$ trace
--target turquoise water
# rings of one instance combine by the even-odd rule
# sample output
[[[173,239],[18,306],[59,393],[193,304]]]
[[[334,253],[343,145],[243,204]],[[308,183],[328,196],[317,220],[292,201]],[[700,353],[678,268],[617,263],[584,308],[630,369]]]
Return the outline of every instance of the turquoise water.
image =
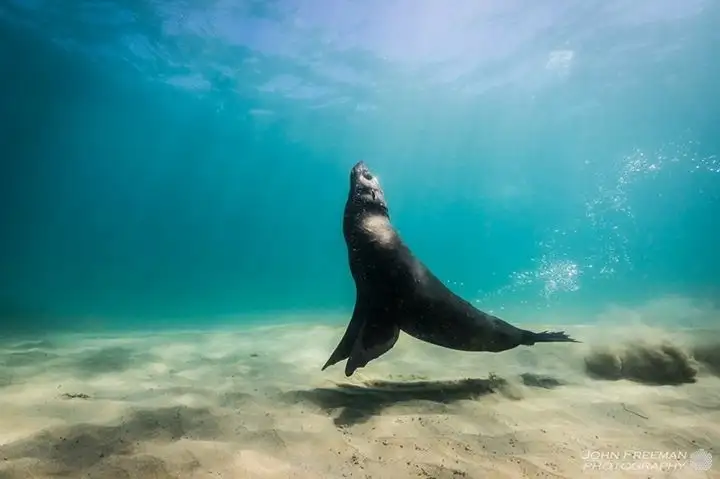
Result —
[[[381,177],[393,221],[416,254],[457,292],[484,309],[511,314],[509,321],[557,318],[559,322],[583,322],[612,305],[642,305],[669,296],[712,309],[720,296],[720,139],[720,70],[716,63],[720,9],[715,1],[591,1],[575,7],[552,1],[490,2],[333,1],[321,3],[296,0],[259,2],[77,1],[68,5],[40,0],[9,0],[0,5],[0,118],[0,315],[4,331],[209,325],[268,314],[309,317],[350,312],[355,297],[340,226],[351,166],[361,158]],[[658,308],[668,321],[683,321],[676,309]]]
[[[0,13],[0,478],[366,478],[675,477],[719,477],[720,421],[720,136],[719,2],[714,0],[436,0],[1,0]],[[361,159],[379,176],[395,227],[412,250],[448,286],[478,307],[532,331],[565,331],[581,343],[542,343],[500,352],[465,352],[438,347],[400,333],[396,346],[347,378],[343,362],[321,370],[342,337],[356,298],[341,227],[351,167]]]

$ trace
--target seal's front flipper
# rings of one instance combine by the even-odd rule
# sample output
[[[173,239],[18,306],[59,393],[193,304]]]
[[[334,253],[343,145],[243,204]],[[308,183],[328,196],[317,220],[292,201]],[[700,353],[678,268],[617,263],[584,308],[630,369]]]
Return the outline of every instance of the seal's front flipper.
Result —
[[[356,305],[351,319],[342,338],[334,351],[321,370],[323,370],[345,359],[349,358],[357,338],[361,331],[366,320],[366,316],[362,310],[358,305],[360,302],[356,300]]]
[[[391,349],[395,344],[399,336],[399,327],[387,315],[379,314],[365,321],[352,347],[345,369],[345,374],[348,378],[359,368],[366,366],[369,362],[381,356]]]

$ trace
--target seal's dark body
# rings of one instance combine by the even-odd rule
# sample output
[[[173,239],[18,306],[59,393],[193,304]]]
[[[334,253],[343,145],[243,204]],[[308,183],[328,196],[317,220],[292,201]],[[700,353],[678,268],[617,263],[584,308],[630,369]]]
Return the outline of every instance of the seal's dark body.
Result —
[[[344,212],[343,231],[348,250],[350,268],[356,287],[356,303],[352,318],[342,339],[323,369],[344,359],[348,359],[344,373],[349,376],[356,370],[391,349],[397,340],[400,330],[420,340],[454,350],[498,352],[538,342],[576,342],[561,332],[547,332],[537,333],[515,327],[501,319],[481,311],[451,291],[419,260],[415,257],[391,225],[383,190],[364,164],[360,162],[352,169],[350,191]]]

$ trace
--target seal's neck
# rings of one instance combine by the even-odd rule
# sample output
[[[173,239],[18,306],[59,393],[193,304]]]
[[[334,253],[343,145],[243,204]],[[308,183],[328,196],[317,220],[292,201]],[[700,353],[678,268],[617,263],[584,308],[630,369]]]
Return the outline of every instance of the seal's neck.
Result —
[[[346,241],[354,247],[371,244],[390,245],[397,235],[386,212],[374,209],[365,208],[349,201],[345,209],[343,230]]]
[[[359,226],[363,234],[374,243],[384,247],[389,247],[395,244],[397,240],[397,234],[386,215],[376,214],[366,214],[360,218]]]

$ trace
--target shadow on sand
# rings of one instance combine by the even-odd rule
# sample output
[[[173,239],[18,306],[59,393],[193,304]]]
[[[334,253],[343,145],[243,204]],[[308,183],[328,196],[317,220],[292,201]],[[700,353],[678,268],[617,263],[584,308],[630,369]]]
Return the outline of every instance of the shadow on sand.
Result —
[[[209,409],[176,406],[156,409],[135,410],[127,414],[121,423],[113,425],[99,425],[83,423],[49,428],[29,437],[0,446],[0,479],[37,477],[115,479],[137,477],[150,477],[160,479],[169,479],[176,476],[170,473],[168,465],[161,459],[142,452],[142,448],[137,448],[140,443],[152,440],[170,442],[185,438],[201,440],[212,440],[221,434],[223,419],[213,415]]]
[[[471,400],[488,394],[497,392],[513,399],[520,399],[521,395],[519,389],[513,389],[513,385],[506,380],[495,375],[491,375],[486,379],[468,379],[453,381],[370,381],[363,385],[341,384],[334,387],[294,391],[286,394],[285,398],[289,401],[314,404],[326,412],[341,411],[334,421],[336,427],[344,427],[362,423],[379,414],[386,408],[402,403],[421,401],[436,403],[440,405],[448,405],[461,400]],[[565,384],[555,378],[527,373],[520,376],[522,384],[531,387],[550,389]]]

